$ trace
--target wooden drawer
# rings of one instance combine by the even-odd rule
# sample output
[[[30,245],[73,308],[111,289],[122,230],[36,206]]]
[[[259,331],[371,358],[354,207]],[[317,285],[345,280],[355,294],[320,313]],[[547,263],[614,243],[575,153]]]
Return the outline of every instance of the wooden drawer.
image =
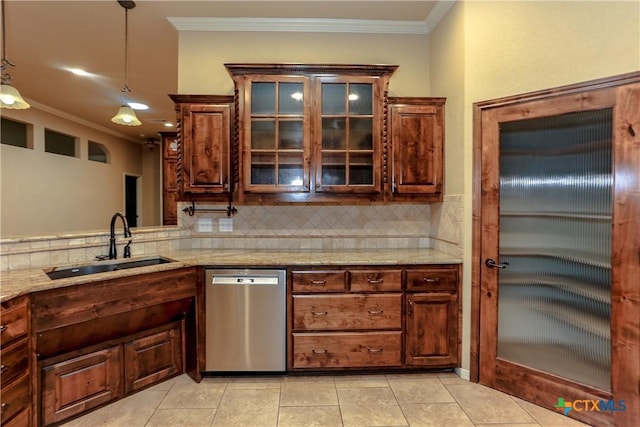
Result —
[[[361,294],[359,295],[293,295],[293,330],[356,330],[379,329],[401,329],[402,294]]]
[[[2,303],[0,310],[0,345],[4,346],[8,344],[12,341],[21,337],[27,334],[28,326],[28,309],[27,305],[28,301],[28,297],[18,297]]]
[[[30,408],[28,408],[15,415],[11,420],[2,423],[2,427],[27,427],[31,425],[30,423],[31,413]]]
[[[401,291],[402,285],[402,270],[356,270],[354,271],[350,271],[350,290],[359,292],[392,291]]]
[[[343,368],[388,367],[401,365],[401,339],[402,333],[398,331],[385,332],[339,333],[293,333],[293,368]]]
[[[406,275],[406,287],[408,291],[421,290],[457,290],[458,286],[458,267],[438,267],[440,268],[435,268],[411,270],[407,270]]]
[[[29,392],[29,384],[30,376],[27,373],[18,380],[7,386],[2,386],[1,397],[1,409],[0,424],[4,425],[8,421],[15,417],[22,411],[28,408],[30,403],[31,395]]]
[[[335,292],[344,291],[346,288],[346,271],[332,270],[320,270],[316,271],[292,271],[292,288],[294,292]]]
[[[29,363],[28,341],[26,338],[16,341],[10,345],[1,349],[1,363],[0,367],[1,379],[1,384],[4,386],[17,378],[23,373],[28,371]]]

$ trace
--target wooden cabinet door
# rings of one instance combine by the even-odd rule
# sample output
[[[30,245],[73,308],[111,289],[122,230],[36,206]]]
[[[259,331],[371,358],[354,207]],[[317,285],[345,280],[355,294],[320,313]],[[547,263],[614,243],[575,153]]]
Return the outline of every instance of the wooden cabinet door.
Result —
[[[163,159],[162,177],[163,187],[163,225],[177,225],[177,203],[179,198],[178,173],[177,162],[178,164],[178,145],[176,141],[177,137],[176,132],[161,132],[162,139]]]
[[[457,338],[458,334],[458,313],[457,294],[446,292],[406,294],[406,347],[405,364],[412,366],[431,366],[436,367],[457,366],[458,356]]]
[[[183,371],[183,355],[180,323],[177,323],[170,329],[144,336],[124,345],[125,371],[125,392],[129,393],[138,390],[172,376]]]
[[[59,422],[70,417],[113,400],[122,395],[123,390],[121,378],[122,366],[122,346],[115,346],[71,359],[45,366],[42,371],[42,409],[43,424],[47,425]]]
[[[189,104],[184,108],[182,124],[182,150],[183,156],[182,163],[182,189],[184,193],[205,194],[219,194],[229,191],[230,171],[230,155],[231,104]]]
[[[393,162],[393,171],[392,192],[394,196],[401,195],[441,195],[443,182],[444,98],[391,98],[391,139]]]

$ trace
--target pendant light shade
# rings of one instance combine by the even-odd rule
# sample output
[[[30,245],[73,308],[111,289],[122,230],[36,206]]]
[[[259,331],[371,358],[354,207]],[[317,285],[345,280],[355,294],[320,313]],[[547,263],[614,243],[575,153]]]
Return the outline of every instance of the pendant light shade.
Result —
[[[26,109],[30,107],[30,106],[22,97],[17,89],[7,81],[3,78],[2,84],[0,86],[0,108],[13,109]]]
[[[114,123],[127,126],[137,126],[142,125],[140,121],[137,117],[133,109],[126,105],[122,105],[119,109],[117,113],[111,120]]]
[[[2,48],[1,71],[0,100],[0,108],[13,109],[26,109],[31,106],[22,97],[17,89],[11,84],[11,75],[7,72],[4,71],[10,67],[16,66],[7,58],[6,51],[6,24],[5,19],[6,13],[5,0],[2,0]]]
[[[127,94],[132,91],[128,86],[128,11],[136,6],[134,1],[122,0],[118,0],[118,2],[125,10],[125,47],[124,73],[125,79],[124,86],[121,91],[123,94],[123,101],[116,115],[110,120],[114,123],[126,126],[138,126],[142,124],[137,117],[134,111],[128,104],[128,98]]]

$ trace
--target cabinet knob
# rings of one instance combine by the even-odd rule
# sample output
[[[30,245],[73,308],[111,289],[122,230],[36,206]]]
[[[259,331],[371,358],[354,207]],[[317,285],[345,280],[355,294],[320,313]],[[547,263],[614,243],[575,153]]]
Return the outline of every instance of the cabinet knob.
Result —
[[[368,313],[371,315],[382,315],[384,312],[384,310],[368,310]]]
[[[312,349],[312,352],[315,354],[325,354],[327,353],[327,349],[318,350],[314,349]]]
[[[329,313],[327,311],[319,312],[315,311],[311,311],[312,315],[315,316],[325,316]]]
[[[0,333],[3,332],[8,329],[8,326],[3,324],[4,325],[0,325]]]
[[[9,367],[8,365],[3,364],[1,365],[0,366],[0,373],[4,373]]]
[[[408,310],[407,315],[411,316],[413,311],[413,302],[410,298],[408,301]]]
[[[377,285],[378,284],[383,284],[384,280],[382,279],[378,279],[376,280],[372,279],[368,279],[368,283],[371,284]]]
[[[326,284],[326,280],[312,280],[310,281],[312,285],[324,285]]]
[[[440,281],[440,277],[432,278],[425,277],[423,278],[424,282],[429,283],[439,283]]]
[[[10,405],[9,403],[2,403],[0,406],[0,413],[4,413],[5,411]]]
[[[384,350],[383,349],[382,347],[376,348],[369,348],[368,346],[367,351],[370,353],[380,353]]]

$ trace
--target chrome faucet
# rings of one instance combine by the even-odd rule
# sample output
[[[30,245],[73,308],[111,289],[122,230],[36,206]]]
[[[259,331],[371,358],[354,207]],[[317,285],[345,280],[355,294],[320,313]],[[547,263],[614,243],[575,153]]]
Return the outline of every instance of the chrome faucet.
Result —
[[[110,227],[110,238],[109,259],[117,259],[116,241],[115,234],[115,223],[117,218],[120,217],[122,220],[124,227],[124,238],[132,237],[126,218],[122,213],[118,212],[112,216]],[[124,258],[130,258],[130,251],[125,250]],[[129,240],[129,245],[131,242]]]

